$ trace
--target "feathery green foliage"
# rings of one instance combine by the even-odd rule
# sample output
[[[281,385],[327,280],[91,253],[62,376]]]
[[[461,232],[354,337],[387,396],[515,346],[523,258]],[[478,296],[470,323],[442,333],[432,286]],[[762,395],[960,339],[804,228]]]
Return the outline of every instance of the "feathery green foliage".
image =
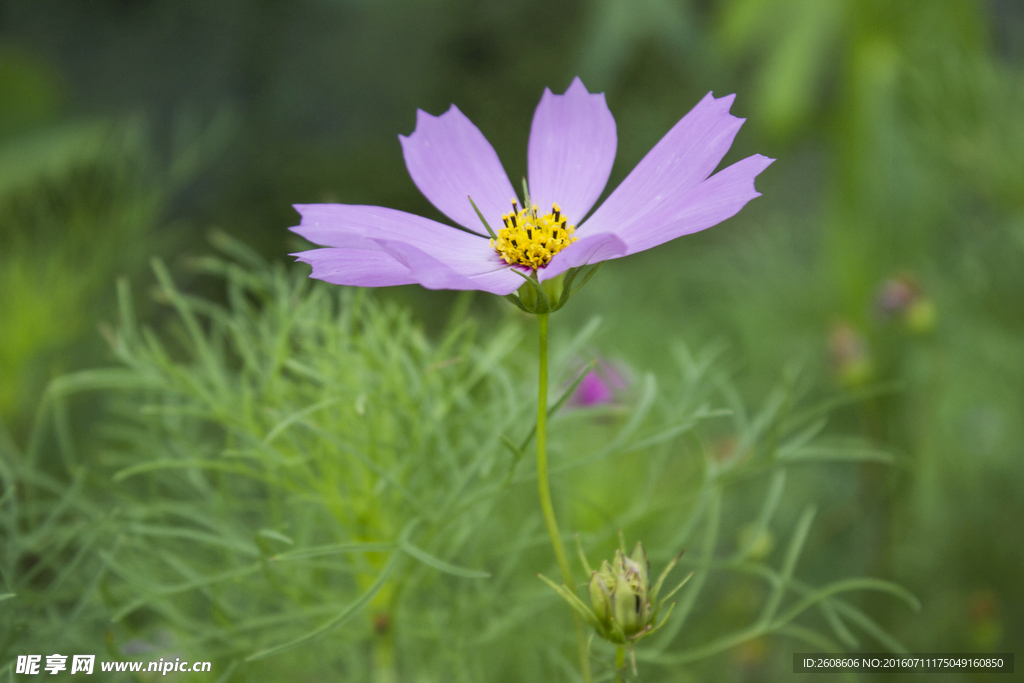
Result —
[[[215,243],[234,259],[198,258],[193,267],[225,279],[226,306],[179,291],[162,262],[154,262],[159,299],[175,313],[161,332],[137,323],[127,280],[119,283],[120,325],[111,341],[119,366],[74,373],[50,384],[40,430],[57,427],[51,444],[62,458],[12,452],[4,486],[7,553],[5,619],[27,623],[44,615],[79,631],[87,650],[89,625],[106,622],[106,647],[120,658],[147,651],[216,661],[220,671],[249,680],[278,680],[289,672],[387,680],[394,671],[465,680],[548,680],[569,666],[570,627],[563,605],[535,576],[553,570],[534,496],[535,470],[524,452],[532,437],[530,355],[520,348],[523,320],[514,317],[484,335],[459,306],[439,338],[431,341],[414,325],[408,311],[359,290],[332,288],[270,265],[227,236],[216,235]],[[771,634],[838,647],[863,632],[887,648],[901,646],[845,595],[851,591],[880,590],[917,604],[904,590],[877,579],[847,579],[819,586],[798,579],[798,559],[812,528],[813,506],[792,521],[781,503],[789,470],[888,457],[856,443],[832,444],[822,438],[822,411],[802,409],[794,382],[776,389],[759,412],[748,414],[709,353],[695,358],[679,346],[677,376],[643,378],[623,405],[591,409],[564,407],[578,377],[562,372],[563,397],[552,402],[552,453],[556,498],[589,549],[601,549],[622,529],[645,540],[659,564],[687,547],[680,566],[694,572],[665,628],[637,659],[668,670]],[[78,454],[60,416],[63,403],[84,392],[107,406],[95,430],[97,451]],[[715,615],[735,576],[750,584],[761,606],[740,629]],[[555,367],[569,368],[596,329],[595,323],[556,348]],[[33,630],[6,644],[6,655],[46,646],[53,633]],[[767,553],[762,539],[771,534],[791,536],[783,556]],[[753,509],[737,489],[762,489],[763,502]],[[750,523],[753,531],[741,545],[722,544]],[[77,597],[71,609],[56,599],[60,587]],[[595,656],[611,668],[611,654],[595,643]],[[44,476],[40,462],[62,465]],[[832,635],[811,636],[827,623]]]

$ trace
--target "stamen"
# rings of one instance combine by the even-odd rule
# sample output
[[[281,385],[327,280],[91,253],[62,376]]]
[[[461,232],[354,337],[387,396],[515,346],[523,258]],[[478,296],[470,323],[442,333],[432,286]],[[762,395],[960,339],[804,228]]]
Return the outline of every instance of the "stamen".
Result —
[[[502,216],[503,227],[490,244],[506,263],[534,269],[542,268],[549,264],[553,256],[577,240],[573,235],[574,229],[561,214],[560,206],[553,204],[551,213],[541,214],[538,206],[528,202],[521,209],[517,201],[512,199],[513,212]]]

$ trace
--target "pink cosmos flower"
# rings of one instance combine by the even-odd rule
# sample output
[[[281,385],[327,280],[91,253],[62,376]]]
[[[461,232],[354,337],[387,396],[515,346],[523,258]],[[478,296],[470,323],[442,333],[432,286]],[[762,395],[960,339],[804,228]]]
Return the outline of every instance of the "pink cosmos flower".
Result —
[[[513,188],[496,153],[480,131],[454,106],[438,117],[418,110],[416,130],[408,137],[399,136],[409,174],[426,198],[464,231],[409,213],[377,206],[330,204],[295,205],[302,222],[291,230],[324,248],[292,254],[312,267],[312,277],[336,284],[375,287],[417,283],[429,289],[479,290],[509,296],[524,284],[524,275],[534,275],[542,283],[573,269],[646,250],[681,236],[705,229],[734,216],[749,200],[761,195],[754,189],[754,178],[774,160],[755,154],[711,175],[729,148],[744,120],[728,114],[735,95],[716,99],[709,93],[663,137],[599,208],[587,217],[609,179],[617,145],[616,125],[602,94],[590,94],[577,77],[563,96],[546,89],[533,117],[528,148],[529,205],[519,206]],[[473,204],[489,226],[485,230]],[[487,238],[492,225],[500,231]]]

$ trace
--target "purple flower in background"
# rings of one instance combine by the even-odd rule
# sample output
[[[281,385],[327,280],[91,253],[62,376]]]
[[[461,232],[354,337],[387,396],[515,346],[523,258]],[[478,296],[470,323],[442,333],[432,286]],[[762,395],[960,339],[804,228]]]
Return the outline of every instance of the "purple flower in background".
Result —
[[[571,404],[580,407],[588,407],[612,403],[615,399],[615,395],[628,387],[628,382],[620,372],[612,365],[603,361],[599,361],[596,368],[590,370],[577,387],[570,400]]]
[[[323,247],[293,255],[312,266],[312,277],[336,284],[375,287],[416,283],[431,289],[479,290],[507,296],[521,287],[527,274],[545,282],[575,268],[633,254],[714,225],[736,214],[757,193],[753,179],[774,160],[755,154],[711,175],[729,148],[744,120],[728,114],[734,95],[716,99],[709,93],[663,137],[599,208],[586,218],[607,183],[617,147],[616,125],[602,94],[590,94],[577,77],[563,96],[546,89],[535,112],[528,145],[529,205],[518,206],[513,188],[493,148],[478,129],[454,106],[437,118],[418,110],[415,132],[400,138],[408,171],[421,193],[465,232],[423,217],[383,207],[334,204],[295,205],[302,222],[291,230]],[[489,226],[501,226],[489,240],[474,205]]]

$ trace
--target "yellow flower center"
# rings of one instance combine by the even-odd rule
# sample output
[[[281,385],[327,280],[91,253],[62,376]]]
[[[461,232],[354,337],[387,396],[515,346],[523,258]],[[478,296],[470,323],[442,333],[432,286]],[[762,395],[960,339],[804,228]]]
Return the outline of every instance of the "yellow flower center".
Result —
[[[508,264],[525,266],[534,270],[546,266],[554,255],[576,240],[574,236],[574,226],[568,224],[558,205],[554,204],[550,213],[539,214],[536,204],[528,209],[518,207],[517,200],[512,200],[513,212],[502,216],[504,227],[498,231],[496,239],[490,239],[490,245]]]

